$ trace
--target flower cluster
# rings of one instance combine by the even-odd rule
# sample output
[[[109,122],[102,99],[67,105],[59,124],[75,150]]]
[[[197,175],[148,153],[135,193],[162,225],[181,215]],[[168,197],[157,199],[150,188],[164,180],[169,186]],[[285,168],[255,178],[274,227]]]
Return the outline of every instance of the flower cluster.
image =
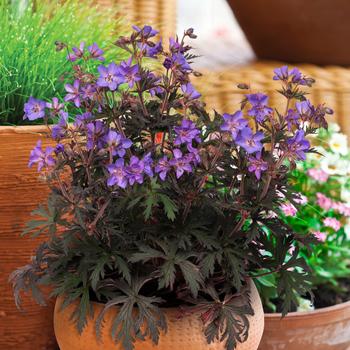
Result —
[[[49,104],[31,98],[25,108],[26,118],[53,118],[57,123],[51,127],[51,136],[58,146],[42,150],[40,142],[31,154],[29,166],[36,164],[39,171],[44,171],[52,190],[50,204],[55,203],[54,217],[49,226],[56,220],[62,227],[63,234],[50,234],[45,252],[37,257],[38,261],[49,260],[39,266],[50,266],[40,272],[48,277],[58,294],[81,296],[83,284],[85,297],[111,301],[122,296],[122,308],[134,297],[145,311],[145,320],[137,321],[129,314],[117,337],[131,349],[139,324],[149,328],[155,341],[159,335],[159,328],[166,328],[157,321],[161,312],[156,305],[173,304],[175,294],[179,303],[190,300],[207,315],[204,327],[213,327],[209,341],[225,337],[241,342],[249,328],[249,321],[242,323],[242,334],[237,335],[230,325],[237,313],[243,321],[252,312],[248,297],[243,308],[235,307],[235,314],[222,313],[217,317],[218,300],[233,300],[236,293],[245,294],[246,279],[263,271],[278,272],[286,276],[281,285],[281,298],[286,300],[282,307],[285,314],[296,299],[295,292],[306,293],[308,289],[302,259],[291,258],[287,252],[298,243],[308,245],[309,235],[295,235],[292,230],[288,230],[279,215],[266,215],[282,210],[288,215],[296,215],[294,203],[286,204],[286,198],[306,203],[305,198],[292,189],[288,182],[288,173],[312,151],[308,137],[326,124],[324,116],[331,111],[324,106],[313,106],[305,97],[302,87],[313,82],[296,69],[281,68],[275,72],[282,85],[281,93],[287,98],[287,113],[279,112],[270,106],[268,96],[260,92],[245,93],[240,109],[222,115],[206,110],[194,85],[191,48],[185,41],[196,38],[192,29],[186,30],[182,38],[170,38],[168,51],[162,41],[156,39],[158,32],[148,25],[141,27],[134,26],[131,35],[119,38],[115,43],[130,56],[121,62],[104,62],[102,51],[95,43],[86,49],[84,42],[72,49],[67,58],[75,64],[69,81],[65,86],[67,93],[62,102],[55,98]],[[79,318],[85,320],[88,316],[88,308],[79,308]],[[69,282],[72,275],[80,281],[62,285],[62,279]],[[160,64],[152,71],[149,60],[157,60]],[[99,63],[98,67],[88,64],[91,59]],[[299,285],[297,289],[292,286],[293,280]],[[35,272],[21,277],[37,276]]]

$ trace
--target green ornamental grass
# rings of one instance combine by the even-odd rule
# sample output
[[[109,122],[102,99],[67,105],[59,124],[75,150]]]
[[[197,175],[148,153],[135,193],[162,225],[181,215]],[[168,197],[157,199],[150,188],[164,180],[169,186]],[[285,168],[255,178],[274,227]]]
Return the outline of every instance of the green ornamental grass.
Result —
[[[97,9],[91,0],[84,1],[74,0],[45,2],[41,1],[16,1],[0,0],[0,125],[17,125],[24,124],[23,117],[23,106],[30,96],[35,96],[43,100],[56,96],[61,99],[65,95],[64,84],[65,72],[69,70],[72,63],[64,59],[67,54],[66,48],[59,50],[61,41],[71,47],[77,45],[83,40],[89,45],[97,41],[103,49],[112,46],[105,59],[110,60],[112,55],[118,59],[121,57],[120,50],[111,44],[123,30],[123,22],[115,18],[116,9]]]

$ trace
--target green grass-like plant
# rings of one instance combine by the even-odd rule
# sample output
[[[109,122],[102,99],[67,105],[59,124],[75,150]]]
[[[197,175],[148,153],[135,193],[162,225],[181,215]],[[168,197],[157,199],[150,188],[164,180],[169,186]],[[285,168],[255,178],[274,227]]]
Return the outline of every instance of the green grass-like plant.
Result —
[[[110,45],[115,38],[122,32],[124,26],[121,20],[115,18],[116,9],[97,9],[92,0],[82,1],[77,0],[57,1],[16,1],[0,0],[0,125],[17,125],[24,124],[23,117],[23,106],[30,96],[35,96],[43,100],[47,100],[53,96],[61,97],[65,94],[63,78],[71,63],[63,58],[67,54],[66,50],[56,51],[55,42],[62,42],[71,47],[84,41],[89,45],[96,41],[104,48]],[[118,56],[121,51],[117,48],[108,51],[107,60],[111,60],[111,55]]]

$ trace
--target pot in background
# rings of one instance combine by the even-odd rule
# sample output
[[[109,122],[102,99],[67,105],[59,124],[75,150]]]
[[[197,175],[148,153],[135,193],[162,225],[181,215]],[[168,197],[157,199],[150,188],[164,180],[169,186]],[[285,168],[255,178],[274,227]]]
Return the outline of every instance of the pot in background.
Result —
[[[259,350],[350,350],[350,301],[348,302],[329,307],[307,312],[292,312],[282,319],[280,314],[265,314],[265,329]]]
[[[101,342],[97,341],[95,330],[95,322],[104,305],[96,302],[93,303],[94,313],[94,318],[89,320],[81,335],[78,334],[75,323],[71,319],[71,315],[79,301],[62,310],[61,309],[63,298],[59,297],[56,302],[54,317],[54,323],[55,333],[60,350],[97,350],[101,349],[108,350],[123,350],[121,343],[115,344],[110,333],[113,317],[118,312],[118,308],[110,309],[106,314],[101,336]],[[178,318],[179,310],[175,308],[164,309],[168,326],[168,333],[161,333],[159,343],[156,347],[148,338],[146,341],[137,341],[135,344],[135,350],[225,350],[224,343],[216,343],[208,345],[203,333],[203,325],[198,315],[191,315]],[[248,340],[244,343],[238,345],[236,350],[257,350],[262,335],[264,324],[264,316],[261,301],[257,290],[253,282],[250,280],[251,296],[251,302],[256,315],[249,317],[250,323],[250,330]]]
[[[23,311],[19,311],[15,305],[12,287],[8,282],[9,274],[17,268],[28,263],[31,256],[39,244],[43,241],[42,237],[32,238],[30,236],[20,237],[26,222],[33,219],[30,215],[31,211],[37,208],[39,204],[45,200],[48,194],[48,190],[46,184],[38,179],[38,174],[35,167],[29,170],[28,165],[29,155],[39,138],[43,140],[43,146],[48,146],[47,134],[47,126],[18,126],[12,127],[0,126],[0,296],[0,349],[7,350],[50,350],[57,349],[53,329],[53,304],[46,307],[39,306],[32,300],[31,296],[23,295]]]
[[[350,15],[350,2],[346,0],[319,0],[315,1],[297,0],[286,1],[276,0],[228,0],[230,5],[238,21],[246,35],[256,54],[260,58],[286,61],[296,63],[304,63],[340,65],[350,65],[350,46],[346,44],[350,35],[349,19]]]

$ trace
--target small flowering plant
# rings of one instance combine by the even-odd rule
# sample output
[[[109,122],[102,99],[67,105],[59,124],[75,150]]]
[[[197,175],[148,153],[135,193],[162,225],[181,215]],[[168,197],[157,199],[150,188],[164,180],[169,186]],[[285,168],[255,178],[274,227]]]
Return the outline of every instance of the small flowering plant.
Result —
[[[303,234],[310,231],[320,244],[313,245],[310,251],[301,246],[299,255],[306,259],[308,265],[312,271],[313,277],[312,281],[315,297],[313,305],[304,302],[302,309],[316,308],[333,305],[350,299],[349,291],[350,277],[350,151],[347,144],[347,136],[339,132],[339,126],[332,123],[328,130],[321,130],[309,140],[322,152],[308,154],[307,161],[298,164],[297,168],[290,174],[290,182],[294,189],[299,195],[295,205],[286,200],[280,207],[285,223],[291,226],[296,233]],[[271,283],[275,285],[277,276],[269,276],[269,280],[265,286],[261,288],[265,301],[265,306],[271,311],[276,311],[276,306],[272,301],[278,297],[276,289],[271,287]],[[294,245],[288,253],[293,254],[295,247]]]
[[[171,37],[168,50],[164,49],[162,41],[155,39],[158,32],[149,26],[135,27],[132,34],[115,42],[131,56],[123,62],[102,62],[100,51],[95,46],[86,57],[82,46],[74,50],[67,58],[74,61],[72,82],[66,85],[65,104],[54,100],[50,106],[33,99],[25,106],[27,118],[58,116],[59,121],[51,130],[52,137],[57,143],[56,147],[44,149],[39,141],[30,156],[29,166],[36,166],[46,178],[52,190],[47,205],[34,212],[44,218],[29,223],[28,232],[47,235],[47,241],[40,246],[30,264],[14,272],[12,277],[17,303],[20,290],[31,291],[39,302],[44,303],[38,286],[48,284],[54,288],[53,295],[64,296],[66,306],[78,298],[81,302],[73,316],[81,332],[91,314],[91,301],[105,302],[105,308],[98,318],[96,328],[98,334],[106,311],[114,305],[119,306],[122,317],[115,316],[112,336],[127,349],[132,349],[135,340],[149,337],[157,344],[161,330],[166,331],[166,321],[161,308],[180,306],[178,311],[197,313],[201,318],[208,343],[218,340],[225,342],[227,349],[234,349],[238,343],[246,341],[249,330],[249,315],[253,315],[247,284],[248,278],[278,273],[280,277],[279,290],[285,314],[299,293],[307,293],[309,281],[305,263],[297,248],[318,241],[313,235],[298,235],[278,216],[270,215],[278,210],[285,197],[293,201],[296,197],[287,180],[289,171],[312,150],[306,136],[326,126],[325,115],[331,111],[323,106],[313,106],[305,99],[302,87],[312,85],[313,80],[302,75],[298,70],[285,67],[276,70],[275,79],[280,81],[287,106],[286,111],[280,112],[268,106],[268,97],[261,93],[247,93],[239,110],[229,114],[208,113],[190,79],[195,74],[190,64],[194,57],[186,40],[195,37],[192,29],[187,30],[181,39]],[[150,71],[144,63],[147,58],[157,60],[162,66]],[[90,59],[101,61],[96,71],[88,69]],[[76,114],[72,125],[66,122],[72,106]],[[235,301],[238,295],[246,302],[239,306]],[[295,252],[288,254],[295,245]]]

